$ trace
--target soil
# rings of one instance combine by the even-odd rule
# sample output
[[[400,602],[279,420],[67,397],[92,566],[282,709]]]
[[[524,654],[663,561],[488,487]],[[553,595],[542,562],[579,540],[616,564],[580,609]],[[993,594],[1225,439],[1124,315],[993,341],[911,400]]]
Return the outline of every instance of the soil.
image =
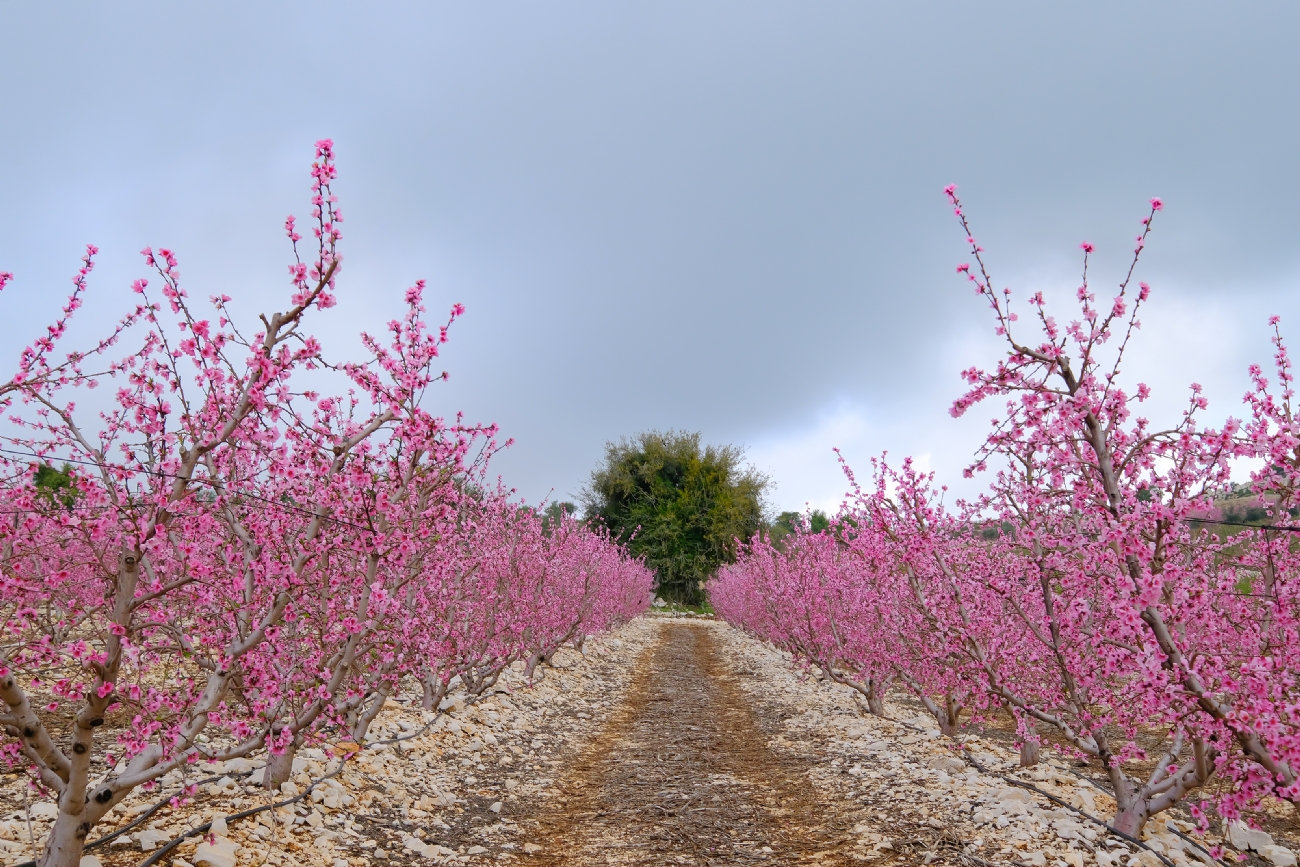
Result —
[[[853,842],[837,804],[820,801],[809,779],[807,763],[768,748],[782,721],[754,706],[736,684],[708,626],[671,622],[664,624],[659,640],[638,659],[627,700],[597,737],[574,760],[557,785],[558,793],[536,817],[538,828],[531,836],[543,849],[528,862],[557,867],[596,865],[745,865],[759,863],[840,865],[852,862],[844,848]]]

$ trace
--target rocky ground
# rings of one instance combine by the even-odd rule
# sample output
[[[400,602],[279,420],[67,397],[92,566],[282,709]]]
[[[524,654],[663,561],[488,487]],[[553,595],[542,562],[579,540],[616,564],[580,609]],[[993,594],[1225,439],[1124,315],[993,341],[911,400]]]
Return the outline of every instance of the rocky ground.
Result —
[[[1060,867],[1161,867],[1159,854],[1176,867],[1213,862],[1190,842],[1233,845],[1228,859],[1282,867],[1295,862],[1286,822],[1269,825],[1277,839],[1238,826],[1228,840],[1195,838],[1184,815],[1151,822],[1145,850],[1110,836],[1065,804],[1102,816],[1113,805],[1084,769],[1054,760],[1022,773],[1004,739],[967,735],[964,752],[988,772],[975,769],[906,701],[889,706],[894,722],[861,714],[852,692],[796,669],[787,656],[709,619],[650,616],[586,644],[584,653],[564,650],[531,688],[520,671],[510,671],[493,694],[473,704],[453,696],[439,716],[421,711],[413,696],[392,702],[377,721],[366,750],[342,742],[303,751],[294,780],[273,796],[257,785],[257,763],[235,762],[196,769],[204,783],[191,803],[163,807],[113,841],[90,850],[85,867],[137,867],[177,836],[215,820],[214,827],[167,852],[157,863],[187,867],[450,864],[623,865],[872,864],[1011,864]],[[48,831],[52,803],[23,804],[24,783],[12,776],[0,788],[0,865],[21,864]],[[178,776],[156,792],[131,798],[91,835],[92,839],[128,825],[183,782]],[[299,800],[245,819],[236,813],[301,796],[309,785],[334,772]],[[1061,802],[1002,780],[1002,775],[1024,781]]]
[[[1144,850],[1109,834],[1079,813],[1105,818],[1115,806],[1100,784],[1088,779],[1089,770],[1051,757],[1032,769],[1019,769],[1019,756],[1002,736],[963,735],[960,753],[952,740],[941,737],[933,720],[909,700],[886,703],[891,721],[863,714],[852,691],[793,668],[788,655],[720,626],[713,627],[724,655],[760,717],[782,721],[773,731],[773,749],[804,758],[810,782],[852,827],[836,853],[849,859],[904,863],[1015,864],[1062,867],[1161,867],[1163,858],[1178,867],[1215,863],[1203,849],[1227,844],[1227,862],[1247,861],[1262,865],[1293,865],[1297,840],[1294,816],[1286,824],[1287,838],[1278,840],[1242,825],[1230,830],[1231,839],[1194,836],[1188,814],[1164,815],[1148,823]],[[1035,787],[1039,793],[1009,782],[1007,777]]]
[[[127,833],[89,851],[82,867],[136,867],[176,836],[216,819],[215,835],[199,835],[184,842],[157,863],[179,867],[233,867],[237,865],[306,865],[310,867],[358,867],[362,865],[463,864],[523,856],[536,846],[520,833],[521,809],[545,800],[564,761],[595,734],[623,699],[640,653],[653,641],[656,624],[640,620],[615,634],[587,640],[582,654],[565,648],[528,684],[519,668],[506,672],[492,694],[472,704],[452,693],[440,715],[422,711],[415,695],[392,700],[372,727],[364,751],[344,742],[301,750],[292,781],[274,796],[259,785],[261,761],[198,765],[187,779],[171,774],[154,793],[141,792],[121,804],[91,834],[92,841],[128,824],[186,783],[207,779],[191,803],[163,807]],[[0,865],[16,865],[33,857],[32,840],[39,844],[49,831],[55,808],[49,801],[24,805],[25,782],[15,776],[0,777]],[[222,818],[302,794],[313,781],[338,772],[297,802],[241,820]],[[428,726],[419,736],[391,744],[375,743],[415,734]]]

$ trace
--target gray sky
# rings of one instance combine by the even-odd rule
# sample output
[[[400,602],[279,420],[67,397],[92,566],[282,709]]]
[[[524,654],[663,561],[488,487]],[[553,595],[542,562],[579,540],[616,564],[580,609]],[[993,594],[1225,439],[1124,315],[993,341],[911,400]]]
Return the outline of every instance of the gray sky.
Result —
[[[918,455],[955,484],[993,408],[957,423],[946,415],[963,367],[995,359],[986,311],[953,268],[967,257],[941,188],[957,182],[1001,284],[1062,294],[1077,285],[1079,241],[1097,243],[1097,287],[1113,286],[1150,195],[1166,200],[1141,274],[1155,289],[1139,351],[1127,370],[1157,388],[1156,414],[1175,411],[1190,380],[1203,382],[1219,415],[1238,411],[1248,361],[1269,359],[1265,316],[1276,311],[1299,335],[1297,173],[1300,5],[1280,3],[916,4],[722,2],[449,4],[34,3],[0,0],[0,267],[18,277],[0,300],[6,321],[0,348],[10,359],[58,309],[85,242],[103,248],[83,334],[129,302],[129,280],[146,274],[137,252],[145,244],[174,247],[191,294],[230,293],[249,313],[283,305],[287,254],[280,227],[286,213],[307,214],[307,171],[315,138],[336,139],[346,230],[340,307],[318,329],[341,348],[361,326],[379,331],[415,278],[428,278],[431,311],[466,304],[445,358],[451,375],[438,407],[497,422],[517,443],[496,467],[528,499],[575,494],[609,439],[650,427],[700,429],[709,441],[742,443],[777,482],[775,506],[834,505],[843,489],[831,446],[859,464],[881,450]]]

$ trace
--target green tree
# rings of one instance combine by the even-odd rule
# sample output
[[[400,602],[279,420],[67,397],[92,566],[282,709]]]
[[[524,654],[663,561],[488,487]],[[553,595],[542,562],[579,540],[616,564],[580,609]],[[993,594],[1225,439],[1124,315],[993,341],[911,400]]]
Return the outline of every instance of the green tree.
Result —
[[[822,533],[830,527],[830,519],[823,510],[815,509],[807,514],[791,511],[782,512],[777,517],[767,528],[767,539],[775,546],[783,550],[782,542],[786,537],[795,533],[797,528],[801,527],[812,533]]]
[[[673,601],[696,605],[703,601],[702,584],[721,564],[734,561],[737,539],[747,540],[764,526],[764,495],[769,479],[744,463],[744,450],[734,446],[702,446],[700,433],[650,431],[607,444],[604,462],[595,470],[581,496],[588,520],[600,520],[636,556],[642,556],[658,577],[658,593]]]
[[[541,520],[544,531],[549,534],[552,527],[558,525],[564,516],[571,518],[576,518],[579,510],[578,506],[572,502],[562,501],[551,501],[541,513]]]
[[[60,470],[49,464],[37,465],[33,483],[45,499],[52,503],[58,503],[69,509],[73,509],[80,494],[72,474],[72,464],[65,463]]]

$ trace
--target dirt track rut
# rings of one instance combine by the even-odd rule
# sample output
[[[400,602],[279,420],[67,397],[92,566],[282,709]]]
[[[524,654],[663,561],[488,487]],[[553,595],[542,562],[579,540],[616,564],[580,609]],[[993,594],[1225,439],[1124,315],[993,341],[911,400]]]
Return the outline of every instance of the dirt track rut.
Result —
[[[709,628],[672,622],[662,625],[659,640],[641,656],[626,703],[613,714],[603,732],[577,757],[558,784],[558,794],[538,817],[538,841],[544,848],[528,862],[567,867],[679,864],[726,865],[814,863],[829,866],[852,863],[843,848],[851,842],[833,805],[820,803],[801,763],[770,751],[766,743],[779,722],[762,718],[729,676]]]

